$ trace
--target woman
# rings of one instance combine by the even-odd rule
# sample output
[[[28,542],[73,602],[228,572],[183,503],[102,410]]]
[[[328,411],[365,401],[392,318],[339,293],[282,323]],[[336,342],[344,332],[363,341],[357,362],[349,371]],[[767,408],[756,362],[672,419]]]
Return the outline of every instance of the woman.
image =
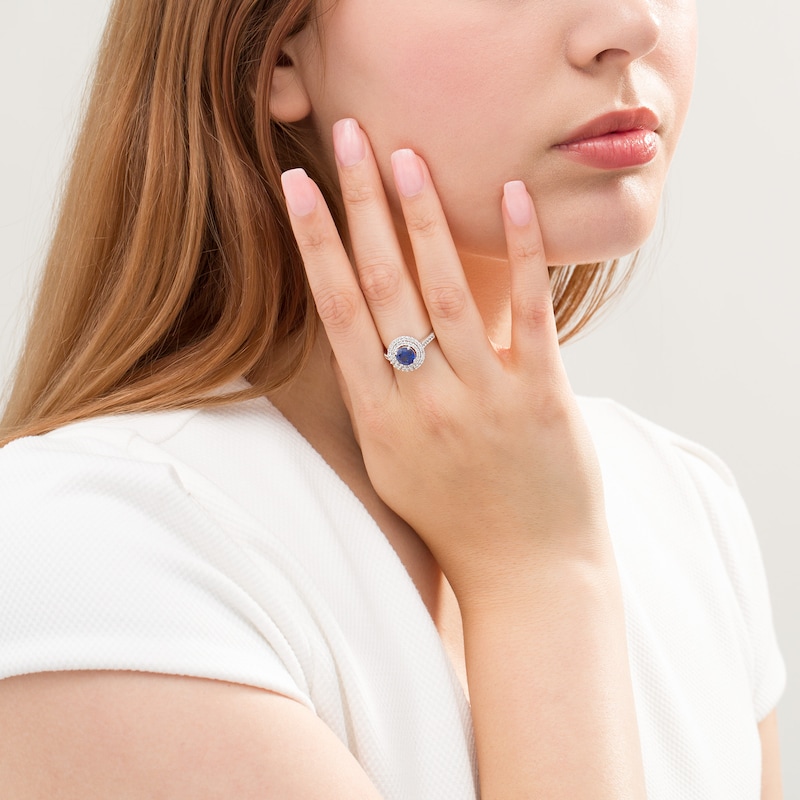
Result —
[[[561,4],[340,0],[335,3],[164,0],[146,7],[129,1],[115,4],[40,300],[6,415],[2,458],[4,651],[0,663],[0,716],[10,743],[0,757],[0,775],[13,796],[235,797],[780,797],[774,710],[784,682],[754,537],[728,473],[713,456],[610,403],[575,400],[561,366],[557,344],[579,328],[613,290],[614,258],[636,250],[649,233],[688,102],[693,69],[694,15],[689,2],[574,0]]]

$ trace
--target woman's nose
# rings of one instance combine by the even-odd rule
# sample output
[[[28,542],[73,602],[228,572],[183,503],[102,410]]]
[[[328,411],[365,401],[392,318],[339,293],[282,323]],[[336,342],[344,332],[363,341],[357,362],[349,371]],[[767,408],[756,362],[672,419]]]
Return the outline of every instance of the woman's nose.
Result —
[[[645,56],[656,48],[661,34],[661,21],[655,12],[653,0],[593,0],[583,4],[585,12],[570,34],[567,46],[567,57],[571,64],[582,71],[595,72],[611,68],[623,69],[632,62]]]

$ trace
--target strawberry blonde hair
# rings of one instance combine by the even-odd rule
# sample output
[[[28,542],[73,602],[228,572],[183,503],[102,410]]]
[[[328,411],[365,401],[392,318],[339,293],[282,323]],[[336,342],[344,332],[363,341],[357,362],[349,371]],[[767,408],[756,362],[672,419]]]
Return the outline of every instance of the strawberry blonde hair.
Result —
[[[264,394],[286,383],[301,369],[314,341],[316,317],[303,266],[291,232],[280,187],[280,172],[301,165],[319,183],[339,225],[343,216],[334,178],[318,158],[318,135],[310,121],[288,125],[269,118],[268,100],[273,71],[282,60],[283,42],[306,25],[314,25],[313,0],[116,0],[110,13],[41,284],[0,428],[0,445],[24,435],[37,435],[74,421],[106,414],[217,404]],[[552,269],[554,308],[562,342],[574,336],[620,286],[617,261]],[[219,389],[244,374],[253,387],[235,395],[221,395]],[[289,358],[276,363],[274,354],[288,345]]]

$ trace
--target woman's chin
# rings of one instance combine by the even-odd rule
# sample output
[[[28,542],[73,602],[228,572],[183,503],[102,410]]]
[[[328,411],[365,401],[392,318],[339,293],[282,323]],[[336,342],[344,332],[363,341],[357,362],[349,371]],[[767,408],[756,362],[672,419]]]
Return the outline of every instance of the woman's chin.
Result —
[[[560,226],[542,224],[542,234],[547,261],[550,266],[560,266],[608,261],[627,256],[639,249],[646,241],[652,232],[656,218],[654,214],[652,219],[637,217],[626,219],[624,224],[591,224],[570,226],[565,230]],[[508,256],[504,233],[488,238],[474,236],[474,229],[472,235],[464,233],[456,238],[458,250],[463,253],[493,259],[506,260]]]
[[[596,242],[589,243],[583,248],[575,247],[575,242],[570,242],[568,248],[560,247],[556,244],[549,244],[545,239],[545,250],[547,258],[547,263],[551,266],[563,266],[577,264],[591,264],[613,260],[625,257],[636,251],[646,242],[647,236],[630,238],[621,241],[600,243]]]
[[[654,197],[654,202],[640,203],[622,203],[590,206],[580,213],[566,214],[548,214],[546,209],[540,216],[542,234],[549,265],[562,265],[608,261],[626,256],[641,248],[651,235],[657,221],[659,204]]]
[[[545,249],[548,264],[554,266],[576,264],[587,264],[608,261],[625,257],[635,252],[643,246],[651,234],[655,223],[653,223],[636,230],[630,230],[621,232],[616,236],[605,235],[601,237],[587,237],[585,242],[570,240],[565,247],[562,240],[549,240],[545,235]]]

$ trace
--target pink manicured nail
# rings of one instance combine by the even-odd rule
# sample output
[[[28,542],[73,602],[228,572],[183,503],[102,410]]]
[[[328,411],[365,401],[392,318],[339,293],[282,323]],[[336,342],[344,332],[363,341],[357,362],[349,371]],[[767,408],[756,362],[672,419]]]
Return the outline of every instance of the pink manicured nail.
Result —
[[[289,210],[294,216],[303,217],[311,213],[316,207],[317,199],[313,184],[303,169],[297,168],[283,173],[281,177],[283,189]]]
[[[344,119],[337,122],[333,128],[334,149],[338,160],[343,167],[350,167],[356,165],[364,158],[366,153],[363,135],[356,121],[352,119]]]
[[[517,226],[522,227],[530,224],[532,217],[532,203],[524,183],[521,181],[510,181],[504,185],[504,195],[506,210],[511,221]]]
[[[417,155],[411,149],[402,149],[393,153],[391,158],[396,185],[400,193],[407,198],[411,198],[417,195],[422,191],[424,184],[424,175],[420,161]]]

